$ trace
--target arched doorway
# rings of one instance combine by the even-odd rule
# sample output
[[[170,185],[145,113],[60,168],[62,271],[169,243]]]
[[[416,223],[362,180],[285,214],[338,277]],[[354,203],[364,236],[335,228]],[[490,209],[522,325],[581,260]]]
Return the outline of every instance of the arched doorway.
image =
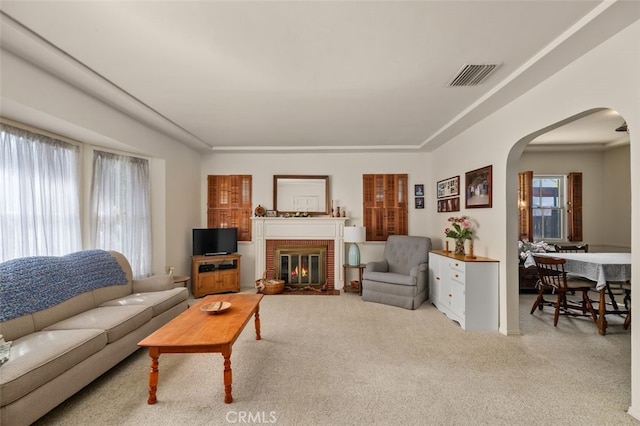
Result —
[[[508,215],[518,215],[517,173],[525,169],[538,169],[544,173],[552,170],[556,172],[582,171],[590,177],[584,185],[603,186],[599,188],[585,188],[585,196],[591,198],[585,208],[585,222],[586,232],[584,240],[593,245],[595,251],[631,251],[630,229],[631,225],[631,162],[629,133],[620,134],[617,139],[626,139],[626,143],[608,141],[609,145],[589,148],[583,144],[572,151],[568,145],[560,149],[551,145],[543,149],[527,149],[545,136],[563,128],[580,126],[580,122],[595,114],[616,113],[617,119],[607,131],[614,132],[625,120],[614,111],[598,108],[577,114],[524,137],[515,144],[509,154],[507,168],[507,193]],[[561,320],[557,329],[553,327],[550,311],[545,317],[537,313],[530,315],[533,298],[525,303],[518,291],[518,261],[515,255],[507,258],[508,280],[508,301],[517,312],[520,333],[540,348],[541,357],[567,357],[578,363],[583,361],[585,365],[595,365],[589,352],[583,349],[602,346],[603,338],[610,353],[601,352],[597,355],[616,359],[616,365],[605,373],[597,372],[597,378],[605,374],[616,377],[623,389],[617,387],[616,392],[627,392],[631,396],[631,332],[622,328],[623,320],[618,321],[608,331],[606,337],[598,335],[594,323],[587,321]],[[517,241],[519,234],[516,221],[510,219],[507,231],[507,252],[517,253]],[[618,229],[626,229],[626,235],[618,235]],[[562,164],[565,169],[559,169],[558,164]],[[581,348],[574,351],[573,347]]]

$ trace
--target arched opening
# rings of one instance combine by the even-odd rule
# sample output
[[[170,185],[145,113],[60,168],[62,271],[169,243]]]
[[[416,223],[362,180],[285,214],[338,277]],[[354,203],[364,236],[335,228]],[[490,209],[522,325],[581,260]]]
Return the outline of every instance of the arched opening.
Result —
[[[519,287],[518,230],[518,172],[531,169],[535,172],[559,174],[580,171],[589,179],[584,179],[584,235],[582,243],[590,244],[590,251],[605,252],[631,252],[631,179],[630,132],[616,131],[626,120],[614,111],[604,108],[596,108],[582,112],[525,136],[514,144],[508,156],[506,175],[507,218],[507,253],[514,253],[507,257],[507,268],[509,319],[518,319],[518,332],[539,349],[541,356],[556,360],[569,360],[576,365],[590,366],[598,372],[597,363],[603,359],[616,360],[614,364],[608,364],[605,372],[598,373],[598,384],[606,374],[598,393],[617,392],[631,397],[631,331],[622,329],[623,318],[610,318],[606,336],[600,336],[593,321],[581,318],[561,318],[558,327],[554,327],[552,310],[530,314],[535,296],[521,295]],[[570,136],[571,132],[580,133],[580,126],[591,126],[588,120],[608,114],[615,117],[615,121],[602,121],[607,127],[601,130],[612,135],[610,139],[602,141],[598,144],[567,140],[562,145],[548,136],[555,132]],[[615,380],[617,384],[606,384],[610,380]]]

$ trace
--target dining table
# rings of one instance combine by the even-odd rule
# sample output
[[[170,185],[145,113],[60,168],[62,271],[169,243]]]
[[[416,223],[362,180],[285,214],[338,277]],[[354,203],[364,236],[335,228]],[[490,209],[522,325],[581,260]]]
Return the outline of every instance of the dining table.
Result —
[[[600,253],[596,252],[578,253],[567,253],[548,252],[535,254],[565,259],[564,269],[567,273],[585,278],[596,283],[596,288],[599,292],[599,301],[597,325],[599,334],[605,336],[607,325],[606,314],[629,315],[629,308],[622,309],[618,307],[611,289],[611,283],[630,283],[631,277],[631,253]],[[607,309],[606,297],[608,294],[611,298],[613,309]]]

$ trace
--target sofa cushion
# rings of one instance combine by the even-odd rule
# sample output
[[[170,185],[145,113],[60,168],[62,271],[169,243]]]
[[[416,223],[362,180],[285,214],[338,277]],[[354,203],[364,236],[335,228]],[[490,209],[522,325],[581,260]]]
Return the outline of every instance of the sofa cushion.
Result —
[[[188,290],[183,287],[181,288],[173,288],[169,290],[141,293],[137,293],[114,300],[103,303],[101,306],[126,306],[137,305],[150,306],[153,311],[153,316],[155,317],[164,312],[188,298]]]
[[[363,279],[373,281],[377,281],[386,283],[391,284],[396,284],[410,286],[414,286],[417,284],[416,279],[414,276],[388,272],[389,273],[379,272],[365,272],[363,275]]]
[[[156,275],[140,279],[134,279],[132,286],[134,293],[139,293],[159,291],[171,289],[175,287],[172,275]]]
[[[93,297],[91,292],[87,292],[62,302],[59,304],[54,306],[32,314],[36,331],[39,331],[51,325],[86,311],[95,307]]]
[[[0,333],[6,341],[14,340],[29,334],[35,332],[34,320],[32,315],[25,315],[20,317],[0,323]]]
[[[107,343],[107,337],[104,330],[86,328],[79,330],[61,330],[36,332],[12,341],[10,360],[0,367],[0,405],[4,406],[22,397],[40,386],[56,377],[103,348]]]
[[[144,324],[152,318],[152,308],[148,306],[138,305],[132,305],[128,306],[104,306],[92,309],[47,327],[45,330],[96,329],[106,330],[107,334],[107,342],[111,343],[119,339]]]

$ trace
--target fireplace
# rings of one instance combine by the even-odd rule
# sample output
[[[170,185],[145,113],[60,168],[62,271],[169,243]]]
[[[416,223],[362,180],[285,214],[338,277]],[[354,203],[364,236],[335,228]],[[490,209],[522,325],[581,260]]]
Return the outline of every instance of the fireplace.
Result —
[[[275,271],[278,279],[284,280],[287,287],[302,288],[308,286],[330,290],[334,290],[334,243],[330,240],[267,240],[266,245],[266,269]],[[305,272],[301,271],[304,266]]]
[[[319,284],[325,285],[327,292],[343,288],[344,238],[344,224],[347,218],[309,217],[305,218],[257,217],[252,217],[253,225],[253,237],[255,241],[255,269],[256,279],[262,278],[264,271],[280,269],[279,262],[275,258],[276,248],[284,246],[289,248],[294,247],[306,249],[320,247],[325,247],[323,278],[318,279]]]
[[[326,246],[276,246],[274,258],[276,277],[284,281],[286,285],[294,287],[304,287],[308,286],[319,288],[325,284],[326,280]]]

